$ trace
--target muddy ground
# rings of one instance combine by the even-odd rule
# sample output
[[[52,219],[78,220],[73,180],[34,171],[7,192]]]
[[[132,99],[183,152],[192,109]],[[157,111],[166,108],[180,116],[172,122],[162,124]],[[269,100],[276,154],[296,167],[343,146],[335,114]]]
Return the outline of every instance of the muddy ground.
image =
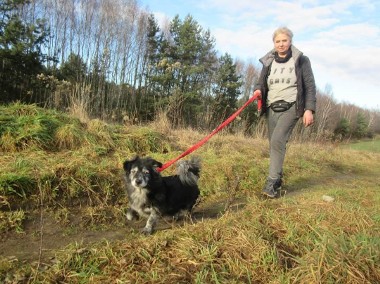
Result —
[[[70,244],[74,243],[87,244],[104,240],[109,241],[125,240],[126,235],[134,232],[138,232],[145,226],[145,220],[132,221],[122,220],[115,220],[116,226],[105,225],[96,227],[83,225],[83,215],[87,208],[70,208],[71,212],[71,218],[65,225],[58,221],[55,213],[51,210],[36,210],[32,212],[28,212],[28,217],[23,226],[23,232],[9,232],[0,236],[0,258],[5,258],[11,260],[17,260],[23,262],[47,262],[54,258],[55,254]],[[216,201],[200,204],[195,208],[191,219],[187,218],[176,221],[169,217],[161,218],[158,223],[156,230],[166,230],[177,226],[181,226],[187,222],[199,222],[206,219],[216,218],[228,210],[236,211],[244,207],[244,200],[240,199],[228,200]]]

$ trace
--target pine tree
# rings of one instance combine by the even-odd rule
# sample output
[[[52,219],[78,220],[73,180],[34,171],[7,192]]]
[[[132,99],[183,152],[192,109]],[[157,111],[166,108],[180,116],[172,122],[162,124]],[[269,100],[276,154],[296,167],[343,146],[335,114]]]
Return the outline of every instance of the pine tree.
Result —
[[[354,136],[357,138],[363,138],[367,136],[368,132],[368,122],[366,118],[363,114],[359,112],[357,115],[356,120],[356,126],[354,132]]]
[[[227,53],[219,58],[219,67],[217,73],[217,77],[215,86],[213,89],[215,95],[215,99],[212,108],[212,126],[214,127],[232,114],[236,110],[237,106],[237,102],[238,98],[241,93],[240,88],[242,84],[240,76],[236,73],[236,66],[233,61],[232,57]]]
[[[178,15],[170,22],[170,27],[167,33],[162,32],[159,44],[157,46],[159,51],[154,59],[158,59],[154,66],[156,69],[155,74],[152,78],[152,82],[156,87],[157,95],[161,98],[159,104],[165,107],[172,122],[176,126],[186,124],[192,124],[194,120],[202,111],[202,98],[205,94],[205,90],[208,90],[212,80],[213,68],[216,62],[216,58],[214,48],[214,40],[210,35],[209,31],[204,31],[196,21],[189,14],[183,22]]]
[[[81,57],[75,54],[70,54],[66,62],[63,63],[60,68],[60,79],[63,79],[67,81],[74,82],[79,82],[85,78],[87,74],[87,68],[86,64],[82,59]]]
[[[347,118],[341,118],[337,126],[334,131],[334,134],[337,139],[341,140],[349,137],[351,130],[350,124]]]
[[[48,59],[42,52],[42,48],[48,37],[48,32],[45,28],[44,21],[38,19],[33,23],[28,23],[22,20],[18,14],[18,8],[28,4],[28,0],[7,0],[0,3],[0,9],[2,16],[0,19],[0,86],[0,101],[6,102],[17,100],[30,101],[32,97],[30,95],[33,86],[36,81],[36,75],[44,71],[43,62]]]

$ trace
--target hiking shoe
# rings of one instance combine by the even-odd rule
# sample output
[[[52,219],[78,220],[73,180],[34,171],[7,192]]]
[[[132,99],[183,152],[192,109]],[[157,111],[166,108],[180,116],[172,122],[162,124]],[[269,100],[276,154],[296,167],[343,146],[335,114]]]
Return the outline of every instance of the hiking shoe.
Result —
[[[281,189],[281,183],[282,185],[281,179],[274,179],[268,178],[265,186],[262,192],[263,195],[265,195],[270,198],[274,198],[277,197],[278,194],[280,189]]]
[[[265,187],[262,192],[263,195],[265,195],[270,198],[274,198],[277,197],[277,190],[276,192],[273,188],[269,188]]]
[[[281,193],[280,192],[282,188],[282,179],[280,178],[281,179],[277,179],[274,185],[274,189],[277,193]]]

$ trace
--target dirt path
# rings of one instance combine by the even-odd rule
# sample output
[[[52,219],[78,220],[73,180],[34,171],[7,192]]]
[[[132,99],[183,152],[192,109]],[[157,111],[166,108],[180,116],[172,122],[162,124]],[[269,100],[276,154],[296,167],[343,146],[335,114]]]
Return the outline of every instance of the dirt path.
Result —
[[[53,212],[43,212],[42,219],[40,212],[31,213],[24,225],[24,233],[18,233],[14,232],[3,235],[0,235],[0,258],[13,259],[27,262],[44,261],[48,261],[53,258],[57,251],[64,249],[68,245],[74,243],[81,243],[85,245],[94,242],[99,242],[103,240],[111,241],[124,240],[126,236],[132,232],[137,232],[144,227],[145,221],[134,222],[130,222],[122,220],[117,220],[111,223],[118,223],[122,225],[112,227],[108,226],[99,230],[87,228],[77,222],[83,219],[79,212],[72,221],[68,225],[63,225],[57,222]],[[335,173],[322,178],[320,177],[297,183],[297,185],[285,185],[285,190],[282,191],[282,198],[288,198],[311,191],[322,182],[325,185],[337,183],[348,184],[359,176],[352,174]],[[222,200],[206,202],[199,205],[194,209],[192,222],[199,222],[206,219],[215,219],[226,211],[226,206],[229,206],[229,210],[237,211],[245,207],[246,202],[245,198],[233,199],[227,200]],[[169,218],[163,218],[159,222],[156,230],[163,230],[168,229],[185,224],[189,220],[184,220],[176,222]],[[75,208],[70,208],[70,210],[81,212]]]
[[[36,262],[38,261],[47,262],[54,257],[55,253],[63,249],[70,244],[75,243],[87,244],[104,240],[111,241],[124,240],[125,236],[133,231],[137,232],[144,227],[145,221],[143,220],[136,222],[125,221],[125,226],[111,227],[109,226],[100,230],[86,229],[75,221],[67,225],[63,225],[57,222],[53,212],[49,211],[42,214],[42,218],[40,212],[31,213],[24,225],[24,231],[20,233],[13,232],[0,236],[0,259],[3,258],[25,262]],[[193,213],[192,222],[198,222],[207,219],[216,218],[225,211],[227,202],[224,200],[197,206]],[[163,218],[158,222],[157,230],[163,230],[182,225],[187,221],[185,220],[175,222],[170,218]],[[234,200],[230,205],[230,209],[237,210],[243,208],[244,204],[241,200]],[[77,215],[75,220],[81,220],[81,216]],[[79,212],[79,210],[71,209]]]
[[[0,256],[12,259],[16,259],[22,261],[36,261],[40,259],[46,260],[54,256],[55,251],[62,249],[69,244],[74,242],[83,243],[89,243],[99,241],[103,239],[112,241],[115,240],[121,240],[128,232],[128,228],[118,228],[115,230],[106,230],[102,231],[86,230],[78,226],[64,226],[56,221],[52,213],[44,212],[41,227],[40,216],[35,214],[31,214],[30,219],[35,220],[26,222],[23,233],[10,233],[2,236],[0,247]]]

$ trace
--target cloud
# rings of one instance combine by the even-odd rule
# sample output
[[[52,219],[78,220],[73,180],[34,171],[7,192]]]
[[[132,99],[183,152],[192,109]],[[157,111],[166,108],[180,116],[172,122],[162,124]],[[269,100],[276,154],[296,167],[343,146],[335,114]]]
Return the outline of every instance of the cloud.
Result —
[[[358,24],[351,24],[339,26],[327,31],[317,33],[315,37],[309,40],[305,40],[302,45],[313,57],[315,64],[320,65],[320,69],[325,71],[329,70],[331,73],[348,78],[354,78],[361,82],[367,82],[376,86],[380,86],[377,74],[380,63],[380,57],[374,55],[378,53],[380,41],[380,28],[374,26],[367,23],[360,23]]]

